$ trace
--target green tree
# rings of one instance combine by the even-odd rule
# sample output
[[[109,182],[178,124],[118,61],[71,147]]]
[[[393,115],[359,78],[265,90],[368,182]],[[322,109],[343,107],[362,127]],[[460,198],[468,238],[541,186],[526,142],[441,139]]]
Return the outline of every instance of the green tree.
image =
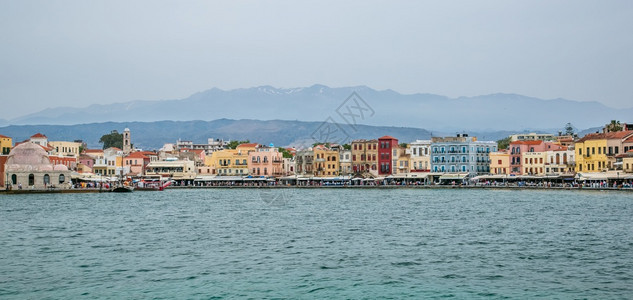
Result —
[[[117,132],[119,131],[116,130],[112,130],[111,133],[103,135],[98,142],[103,144],[103,149],[106,149],[112,147],[116,147],[120,149],[124,148],[123,147],[123,134]]]
[[[406,143],[401,143],[398,145],[402,148],[407,148],[408,144]]]
[[[507,137],[502,139],[501,139],[497,141],[498,147],[499,150],[506,149],[507,149],[511,141],[511,137]]]
[[[565,135],[573,136],[574,134],[574,129],[572,124],[571,123],[567,123],[565,126]]]
[[[250,143],[250,141],[248,140],[241,141],[235,140],[234,141],[230,141],[227,147],[229,149],[236,149],[237,146],[241,144]]]
[[[351,148],[352,148],[350,144],[344,144],[343,147],[344,150],[351,150]]]
[[[291,158],[293,157],[291,153],[286,149],[282,147],[280,147],[279,146],[278,151],[282,153],[284,159],[285,158]]]
[[[608,132],[614,132],[621,131],[622,129],[622,127],[620,121],[615,120],[611,120],[611,122],[606,126]]]

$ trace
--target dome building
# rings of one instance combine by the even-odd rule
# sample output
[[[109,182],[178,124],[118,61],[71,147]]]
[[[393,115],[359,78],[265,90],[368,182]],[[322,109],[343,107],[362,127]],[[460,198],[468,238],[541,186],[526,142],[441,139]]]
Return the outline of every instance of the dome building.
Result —
[[[50,161],[46,152],[40,145],[29,142],[16,145],[10,152],[7,159],[5,167],[5,177],[8,183],[13,189],[20,188],[37,190],[41,190],[49,188],[58,188],[67,189],[71,187],[71,178],[69,169],[63,165],[53,165]]]

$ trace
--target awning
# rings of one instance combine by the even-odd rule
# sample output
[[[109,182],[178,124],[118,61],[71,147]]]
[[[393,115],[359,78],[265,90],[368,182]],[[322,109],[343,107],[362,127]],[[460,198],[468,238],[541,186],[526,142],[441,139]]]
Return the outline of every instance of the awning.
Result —
[[[468,176],[468,174],[466,173],[464,174],[447,174],[441,175],[439,179],[442,180],[462,180]]]

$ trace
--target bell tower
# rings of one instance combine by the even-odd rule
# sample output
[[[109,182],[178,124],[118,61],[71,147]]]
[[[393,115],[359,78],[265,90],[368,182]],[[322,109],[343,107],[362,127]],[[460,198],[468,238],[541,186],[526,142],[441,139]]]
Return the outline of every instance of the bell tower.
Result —
[[[123,135],[123,149],[122,149],[125,154],[129,154],[131,152],[132,148],[131,140],[130,129],[129,128],[125,128]]]

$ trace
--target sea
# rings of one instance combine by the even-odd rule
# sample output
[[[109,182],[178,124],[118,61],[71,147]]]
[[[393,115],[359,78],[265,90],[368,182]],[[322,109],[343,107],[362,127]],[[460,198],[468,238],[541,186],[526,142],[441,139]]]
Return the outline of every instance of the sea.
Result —
[[[412,189],[296,188],[292,189],[212,188],[208,189],[170,189],[160,192],[0,195],[0,299],[275,299],[428,299],[443,298],[466,299],[535,299],[633,299],[633,193],[612,191],[498,189]]]

